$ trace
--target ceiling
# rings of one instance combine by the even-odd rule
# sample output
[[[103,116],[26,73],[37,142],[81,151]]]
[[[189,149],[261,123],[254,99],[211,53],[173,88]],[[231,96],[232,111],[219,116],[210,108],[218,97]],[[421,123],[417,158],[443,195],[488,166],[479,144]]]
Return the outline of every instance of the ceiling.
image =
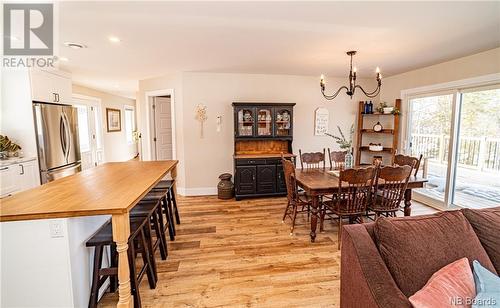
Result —
[[[72,72],[75,83],[134,98],[139,80],[183,71],[315,75],[346,76],[348,69],[347,50],[359,50],[354,60],[360,76],[374,76],[375,66],[380,66],[383,77],[468,55],[500,46],[500,2],[255,2],[59,2],[59,53],[70,60],[61,64],[63,69]],[[68,41],[86,44],[87,49],[73,50],[61,44]],[[122,42],[111,43],[108,36],[117,36]]]

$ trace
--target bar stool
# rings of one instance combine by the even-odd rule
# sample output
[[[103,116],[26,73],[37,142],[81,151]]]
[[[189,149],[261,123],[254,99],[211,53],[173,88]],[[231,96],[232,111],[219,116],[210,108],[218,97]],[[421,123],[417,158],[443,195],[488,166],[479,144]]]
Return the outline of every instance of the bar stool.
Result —
[[[145,229],[150,235],[151,240],[149,243],[149,249],[153,259],[158,246],[160,249],[160,253],[162,260],[166,260],[168,255],[167,246],[167,242],[165,236],[165,231],[162,212],[162,209],[160,205],[160,201],[140,201],[129,213],[130,217],[141,217],[148,218],[149,224]],[[155,231],[156,235],[156,240],[153,242],[151,231],[151,225]]]
[[[99,290],[109,276],[111,282],[110,291],[114,292],[117,288],[118,262],[118,255],[116,251],[116,245],[113,241],[111,220],[105,224],[86,242],[86,246],[95,248],[94,253],[93,272],[91,290],[89,301],[89,307],[97,307]],[[139,285],[146,273],[150,288],[154,290],[157,281],[155,271],[154,259],[150,259],[148,240],[145,234],[145,229],[147,226],[147,219],[143,217],[130,218],[130,236],[128,240],[128,254],[130,275],[131,287],[131,291],[134,296],[134,307],[141,307],[139,289]],[[109,267],[102,267],[103,251],[106,246],[110,247],[111,254]],[[137,253],[141,253],[143,261],[143,265],[138,273],[136,267],[136,259]]]
[[[160,202],[167,219],[170,240],[174,241],[176,233],[173,218],[171,205],[172,204],[168,202],[167,197],[168,190],[164,189],[160,190],[159,189],[155,190],[152,190],[144,196],[141,200],[141,202],[151,201],[156,202]]]
[[[176,221],[177,224],[180,224],[180,217],[178,211],[176,200],[175,193],[173,186],[175,182],[174,180],[162,180],[152,189],[155,190],[162,190],[167,189],[167,202],[172,202]]]

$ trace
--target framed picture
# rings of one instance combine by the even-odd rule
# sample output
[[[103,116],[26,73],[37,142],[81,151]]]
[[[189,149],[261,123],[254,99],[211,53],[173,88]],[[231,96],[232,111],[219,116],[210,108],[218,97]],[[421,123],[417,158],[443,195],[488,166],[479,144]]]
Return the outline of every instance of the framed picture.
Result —
[[[118,109],[106,108],[107,128],[107,132],[117,132],[121,131],[121,110]]]

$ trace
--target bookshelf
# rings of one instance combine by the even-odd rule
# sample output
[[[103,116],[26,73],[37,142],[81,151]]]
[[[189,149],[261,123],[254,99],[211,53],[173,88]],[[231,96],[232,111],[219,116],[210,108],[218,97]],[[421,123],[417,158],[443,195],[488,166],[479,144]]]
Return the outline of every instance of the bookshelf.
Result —
[[[364,101],[359,102],[357,129],[357,141],[355,163],[356,165],[369,164],[373,162],[366,159],[367,156],[371,158],[376,155],[383,156],[383,163],[387,164],[389,158],[392,165],[398,147],[399,137],[399,129],[400,115],[391,113],[387,114],[378,112],[367,114],[364,113]],[[368,143],[374,139],[383,144],[383,151],[370,151]],[[385,122],[384,128],[380,131],[375,131],[372,126],[380,120]],[[395,99],[394,108],[401,111],[401,99]],[[391,127],[386,127],[389,122]]]

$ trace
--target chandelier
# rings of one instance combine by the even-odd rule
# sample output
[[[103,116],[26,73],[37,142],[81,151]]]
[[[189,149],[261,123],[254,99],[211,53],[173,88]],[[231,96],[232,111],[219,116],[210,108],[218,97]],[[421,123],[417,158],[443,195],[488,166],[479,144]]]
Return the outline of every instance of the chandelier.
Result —
[[[323,95],[327,100],[331,100],[335,98],[339,94],[342,89],[346,90],[346,94],[352,98],[354,94],[356,89],[360,89],[367,97],[371,98],[375,97],[380,93],[382,76],[380,73],[380,70],[377,66],[376,73],[377,87],[374,91],[370,92],[366,92],[361,86],[356,84],[356,66],[353,70],[352,62],[352,58],[356,53],[356,51],[348,51],[347,54],[350,58],[349,87],[345,86],[340,87],[333,95],[329,95],[325,94],[325,87],[326,83],[325,82],[324,75],[321,75],[320,83],[321,91]]]

